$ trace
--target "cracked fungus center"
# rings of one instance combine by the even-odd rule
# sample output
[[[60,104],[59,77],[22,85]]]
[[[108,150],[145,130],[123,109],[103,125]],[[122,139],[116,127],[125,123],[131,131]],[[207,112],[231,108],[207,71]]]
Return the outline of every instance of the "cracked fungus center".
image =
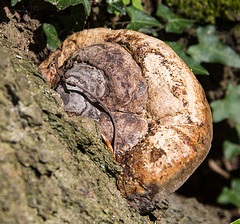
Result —
[[[111,43],[106,43],[102,44],[97,44],[83,48],[74,53],[65,63],[63,67],[63,71],[67,81],[71,81],[86,88],[103,102],[111,112],[115,120],[117,133],[116,138],[116,153],[120,155],[135,146],[148,133],[148,122],[146,108],[148,97],[146,80],[144,79],[140,68],[129,52],[117,44]],[[77,87],[62,84],[58,86],[57,90],[64,102],[65,110],[69,113],[89,117],[99,122],[101,132],[109,141],[113,140],[114,127],[108,113],[87,93]]]

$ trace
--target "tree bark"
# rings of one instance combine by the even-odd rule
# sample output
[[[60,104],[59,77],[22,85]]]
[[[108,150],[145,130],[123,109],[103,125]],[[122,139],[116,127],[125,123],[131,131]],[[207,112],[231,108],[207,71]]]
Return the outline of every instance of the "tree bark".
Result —
[[[64,111],[63,104],[57,93],[49,88],[49,84],[33,64],[21,56],[21,52],[4,39],[0,39],[0,46],[0,167],[0,223],[115,223],[219,223],[229,223],[229,214],[225,211],[204,206],[193,199],[186,199],[176,195],[171,196],[159,204],[159,208],[150,214],[143,216],[133,210],[119,192],[116,185],[116,177],[121,169],[103,143],[96,123],[88,118],[78,117],[69,117]]]

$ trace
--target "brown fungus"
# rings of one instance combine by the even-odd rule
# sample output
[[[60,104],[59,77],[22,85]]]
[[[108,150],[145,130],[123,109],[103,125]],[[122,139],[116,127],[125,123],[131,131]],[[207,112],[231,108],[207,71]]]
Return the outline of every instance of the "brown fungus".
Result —
[[[153,210],[158,202],[177,189],[184,183],[205,158],[211,146],[212,134],[212,121],[211,112],[203,90],[201,86],[191,71],[169,46],[160,40],[134,31],[124,30],[113,30],[98,28],[75,33],[64,41],[61,49],[56,51],[40,65],[41,72],[50,80],[52,86],[59,82],[55,67],[51,65],[56,55],[60,54],[58,64],[64,74],[65,78],[83,85],[100,98],[111,112],[116,122],[117,133],[115,154],[118,163],[124,168],[118,179],[118,187],[123,196],[127,198],[132,206],[141,213]],[[113,137],[113,125],[108,115],[99,106],[94,104],[94,100],[86,92],[78,103],[79,96],[75,95],[75,101],[68,95],[81,91],[78,87],[66,86],[72,91],[68,92],[62,87],[58,90],[64,101],[66,110],[78,114],[89,116],[98,121],[102,132],[111,141]],[[79,72],[80,67],[85,68]],[[74,112],[73,107],[78,107]]]

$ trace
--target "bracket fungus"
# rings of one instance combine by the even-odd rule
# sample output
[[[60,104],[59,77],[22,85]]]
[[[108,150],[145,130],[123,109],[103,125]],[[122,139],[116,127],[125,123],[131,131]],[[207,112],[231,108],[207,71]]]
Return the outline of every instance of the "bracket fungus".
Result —
[[[109,141],[115,141],[114,150],[115,158],[122,167],[122,171],[117,180],[118,187],[122,194],[137,211],[144,213],[153,210],[157,203],[176,190],[185,182],[206,157],[211,146],[212,134],[212,120],[210,108],[205,96],[203,89],[191,71],[169,46],[160,40],[135,31],[123,30],[113,30],[102,28],[96,28],[82,31],[72,35],[63,42],[61,49],[57,50],[46,60],[40,66],[42,73],[49,79],[51,84],[62,97],[66,111],[77,115],[88,116],[96,120],[99,124],[101,132]],[[61,70],[66,84],[61,83],[57,70]],[[93,94],[81,91],[80,85]],[[52,66],[53,59],[57,59],[57,66]],[[105,106],[109,111],[104,110]],[[104,106],[98,104],[102,102]]]

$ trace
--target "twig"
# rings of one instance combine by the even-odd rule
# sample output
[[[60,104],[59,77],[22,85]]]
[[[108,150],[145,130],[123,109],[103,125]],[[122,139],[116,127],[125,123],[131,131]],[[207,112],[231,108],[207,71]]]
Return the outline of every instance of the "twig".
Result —
[[[71,81],[67,81],[64,76],[60,70],[58,66],[58,59],[60,55],[60,53],[58,53],[53,60],[55,65],[56,71],[56,72],[59,76],[61,81],[71,86],[75,86],[81,89],[85,92],[87,93],[95,99],[102,107],[108,114],[113,124],[113,138],[112,142],[113,148],[113,154],[117,153],[116,152],[116,134],[117,136],[116,124],[115,120],[112,114],[105,104],[95,95],[89,91],[89,90],[82,86],[81,86],[75,82]]]
[[[208,163],[211,169],[222,176],[226,179],[229,179],[230,178],[230,174],[226,171],[224,170],[220,167],[219,167],[215,161],[211,159],[209,159]]]

